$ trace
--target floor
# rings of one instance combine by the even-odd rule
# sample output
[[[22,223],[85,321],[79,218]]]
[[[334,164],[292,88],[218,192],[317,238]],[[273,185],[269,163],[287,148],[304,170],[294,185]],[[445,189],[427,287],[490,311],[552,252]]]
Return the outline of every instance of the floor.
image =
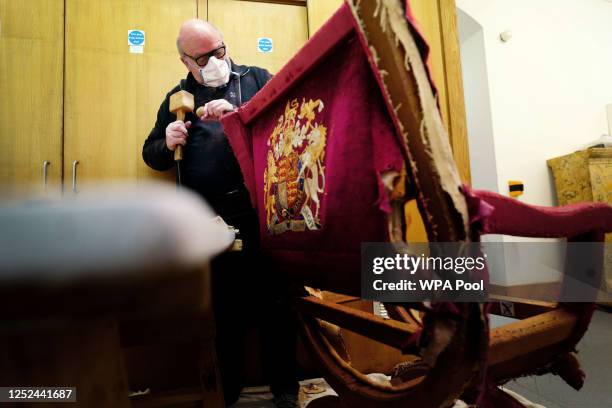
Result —
[[[245,389],[238,402],[230,408],[276,408],[272,401],[272,395],[269,391],[268,387],[254,387]],[[323,379],[311,379],[299,382],[301,383],[299,399],[301,407],[306,407],[311,400],[327,395],[336,395],[335,393]]]
[[[589,330],[578,346],[579,358],[587,375],[583,389],[579,392],[574,390],[557,377],[553,375],[522,378],[507,384],[506,387],[534,403],[533,408],[612,408],[612,314],[601,311],[596,311],[591,324]],[[272,396],[265,387],[245,390],[240,399],[232,408],[275,408],[271,400]],[[325,395],[334,394],[333,390],[321,379],[313,379],[302,382],[300,393],[300,405],[304,408],[312,399]],[[503,317],[493,322],[493,325],[503,323]]]
[[[507,384],[508,387],[533,402],[539,403],[547,408],[612,408],[612,314],[601,311],[596,311],[588,331],[578,345],[578,357],[586,374],[585,384],[582,390],[578,392],[567,385],[558,377],[553,375],[522,378]]]

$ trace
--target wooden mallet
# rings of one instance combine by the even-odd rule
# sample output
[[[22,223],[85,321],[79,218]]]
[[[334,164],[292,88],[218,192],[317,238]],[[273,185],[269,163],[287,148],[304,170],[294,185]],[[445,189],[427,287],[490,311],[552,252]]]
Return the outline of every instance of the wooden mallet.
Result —
[[[177,120],[184,121],[186,112],[192,112],[194,108],[194,98],[192,94],[186,91],[182,90],[171,95],[169,102],[169,108],[170,112],[175,113],[177,117]],[[178,161],[182,160],[183,156],[182,145],[177,145],[174,154],[174,160]]]

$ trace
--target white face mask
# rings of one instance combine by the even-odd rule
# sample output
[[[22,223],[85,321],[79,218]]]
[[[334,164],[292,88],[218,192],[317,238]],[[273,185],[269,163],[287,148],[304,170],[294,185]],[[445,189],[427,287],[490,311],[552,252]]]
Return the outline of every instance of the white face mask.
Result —
[[[200,73],[202,77],[204,86],[217,87],[227,84],[229,82],[230,72],[229,66],[226,60],[222,59],[221,60],[211,55],[208,62],[204,67],[200,69]]]

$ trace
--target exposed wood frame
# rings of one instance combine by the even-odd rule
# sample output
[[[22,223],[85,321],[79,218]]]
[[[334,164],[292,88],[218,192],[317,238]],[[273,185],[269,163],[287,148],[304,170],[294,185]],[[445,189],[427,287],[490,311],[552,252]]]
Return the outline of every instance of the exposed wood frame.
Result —
[[[393,320],[389,320],[369,313],[340,304],[310,296],[297,299],[297,308],[302,314],[318,318],[367,337],[387,345],[401,350],[407,345],[415,332],[420,328],[414,324],[410,324]]]

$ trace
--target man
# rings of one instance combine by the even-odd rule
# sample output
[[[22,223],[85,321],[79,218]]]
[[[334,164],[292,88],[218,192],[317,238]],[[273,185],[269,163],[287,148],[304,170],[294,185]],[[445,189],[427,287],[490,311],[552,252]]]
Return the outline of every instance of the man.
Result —
[[[244,384],[244,349],[245,319],[251,312],[259,323],[264,351],[264,362],[277,407],[296,407],[299,386],[296,379],[295,354],[295,322],[286,301],[279,298],[287,293],[286,288],[275,289],[279,283],[261,273],[261,260],[258,253],[259,229],[257,216],[252,206],[237,161],[218,121],[221,116],[249,100],[272,77],[265,69],[237,65],[230,58],[221,34],[213,25],[197,19],[187,21],[181,26],[177,40],[177,46],[180,58],[189,71],[187,78],[167,94],[159,109],[155,126],[143,145],[143,158],[148,165],[157,170],[167,170],[174,166],[173,152],[180,145],[184,147],[178,176],[182,185],[199,193],[228,224],[237,228],[244,244],[242,252],[224,254],[213,261],[213,302],[217,326],[217,350],[226,402],[231,405],[237,399]],[[193,113],[187,113],[184,122],[176,120],[176,115],[169,112],[169,96],[182,89],[194,95],[195,107],[204,106],[204,115],[199,118]]]

